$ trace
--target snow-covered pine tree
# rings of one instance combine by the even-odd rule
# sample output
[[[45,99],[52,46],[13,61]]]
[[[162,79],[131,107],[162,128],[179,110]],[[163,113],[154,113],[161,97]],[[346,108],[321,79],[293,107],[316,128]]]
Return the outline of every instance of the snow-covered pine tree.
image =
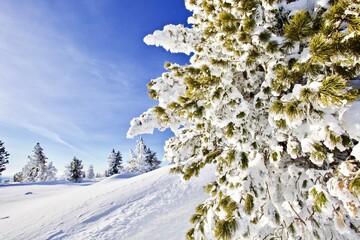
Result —
[[[83,169],[82,160],[79,159],[75,156],[68,166],[66,166],[67,170],[66,174],[67,178],[67,180],[75,182],[81,182],[84,175],[84,172],[81,170]]]
[[[157,157],[156,154],[157,153],[153,151],[149,148],[147,148],[147,151],[146,160],[145,160],[148,164],[150,168],[149,168],[150,170],[148,171],[150,171],[160,168],[161,162]]]
[[[13,179],[14,182],[23,182],[24,181],[23,178],[22,172],[18,172],[14,174]]]
[[[6,170],[5,164],[8,164],[9,162],[8,157],[9,159],[9,155],[5,148],[4,144],[5,143],[0,140],[0,178],[2,174],[2,172]]]
[[[130,159],[128,163],[128,169],[130,172],[134,172],[145,173],[153,170],[159,167],[159,166],[161,162],[157,159],[156,154],[156,153],[150,150],[145,144],[142,138],[141,137],[138,141],[137,139],[137,144],[135,150],[130,150]]]
[[[120,152],[121,151],[117,151],[117,152],[113,149],[111,153],[108,158],[109,160],[109,165],[108,174],[109,176],[120,173],[123,171],[122,160],[122,156]]]
[[[90,165],[87,173],[87,178],[93,180],[91,179],[95,179],[95,175],[93,165]]]
[[[46,167],[46,176],[45,181],[53,181],[57,179],[56,174],[57,174],[57,170],[55,166],[54,166],[52,161],[50,161]]]
[[[131,149],[130,148],[130,153],[127,169],[127,171],[132,172],[137,172],[140,167],[138,160],[138,158],[134,151]]]
[[[44,153],[39,143],[37,143],[34,148],[33,151],[33,155],[29,156],[28,157],[28,163],[23,167],[22,172],[23,181],[26,182],[31,182],[46,181],[47,179],[47,167],[46,163],[47,158]]]
[[[166,142],[166,158],[176,163],[173,171],[181,174],[186,179],[198,175],[201,168],[212,163],[216,165],[215,180],[204,188],[212,196],[196,208],[196,212],[191,219],[193,226],[187,233],[187,239],[359,239],[360,229],[360,161],[349,156],[358,142],[344,125],[343,114],[358,96],[358,92],[348,87],[349,81],[360,74],[359,56],[360,52],[360,7],[358,1],[345,0],[185,0],[186,6],[194,14],[188,19],[192,27],[169,25],[144,39],[147,44],[160,45],[172,52],[193,53],[189,65],[166,64],[167,72],[148,84],[150,96],[160,103],[132,121],[128,136],[152,132],[155,127],[161,130],[169,128],[174,132],[174,136]]]

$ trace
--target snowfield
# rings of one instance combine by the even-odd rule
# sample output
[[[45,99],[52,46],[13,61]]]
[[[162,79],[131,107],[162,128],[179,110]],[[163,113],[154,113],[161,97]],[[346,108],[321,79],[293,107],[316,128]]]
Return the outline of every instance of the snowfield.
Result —
[[[169,166],[139,176],[121,175],[115,175],[95,183],[86,182],[81,184],[77,184],[61,181],[46,183],[13,184],[0,186],[0,239],[48,239],[127,239],[134,240],[149,239],[153,240],[184,239],[185,233],[190,227],[189,219],[193,213],[196,206],[204,201],[208,196],[203,190],[203,185],[214,180],[214,167],[209,166],[202,170],[200,177],[194,178],[186,182],[176,175],[169,175]]]

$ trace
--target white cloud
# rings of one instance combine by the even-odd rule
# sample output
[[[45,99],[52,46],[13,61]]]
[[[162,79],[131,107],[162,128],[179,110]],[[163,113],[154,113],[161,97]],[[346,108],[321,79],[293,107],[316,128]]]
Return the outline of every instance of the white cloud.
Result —
[[[0,131],[2,140],[8,140],[11,151],[11,162],[13,171],[20,168],[30,149],[40,138],[46,148],[58,152],[49,153],[58,165],[64,165],[64,161],[73,155],[82,154],[85,160],[97,158],[92,164],[107,165],[106,158],[113,147],[123,151],[124,156],[128,154],[128,148],[132,148],[135,141],[126,140],[125,136],[130,120],[151,106],[151,102],[147,101],[145,81],[149,80],[144,66],[136,66],[135,62],[126,58],[121,51],[126,51],[119,42],[112,53],[112,46],[103,44],[114,40],[101,35],[107,24],[93,25],[82,18],[86,14],[86,8],[92,14],[104,14],[98,1],[91,1],[92,5],[87,1],[82,2],[83,6],[81,14],[76,15],[72,5],[65,1],[58,1],[50,7],[52,1],[0,1]],[[119,35],[120,42],[127,38]],[[58,10],[56,3],[61,5]],[[66,11],[69,6],[71,11]]]
[[[0,94],[0,127],[1,137],[9,139],[17,138],[17,144],[12,140],[12,162],[18,161],[28,155],[28,149],[17,149],[18,145],[32,146],[38,139],[23,139],[21,135],[27,135],[26,130],[21,134],[22,129],[26,129],[31,132],[48,139],[54,143],[63,145],[72,150],[65,153],[59,152],[53,154],[58,159],[62,159],[62,154],[68,154],[60,161],[66,161],[71,151],[73,155],[81,154],[86,159],[93,161],[103,161],[106,157],[100,158],[103,146],[109,153],[113,143],[120,141],[114,138],[115,134],[120,139],[119,129],[114,128],[115,124],[121,120],[116,117],[119,111],[117,108],[128,105],[129,94],[134,84],[129,82],[125,73],[130,66],[115,63],[101,58],[78,42],[77,29],[70,30],[65,28],[73,26],[61,26],[61,21],[64,16],[55,16],[58,12],[48,8],[46,1],[38,1],[34,3],[16,3],[23,4],[21,8],[10,1],[0,1]],[[96,147],[96,142],[103,144]],[[23,164],[18,162],[16,168]],[[60,166],[65,163],[57,162]]]
[[[81,150],[69,143],[65,141],[56,133],[49,130],[45,128],[33,125],[28,123],[24,123],[23,127],[34,133],[38,134],[53,141],[64,145],[72,149],[77,151],[81,151]]]
[[[82,150],[66,141],[61,138],[59,134],[52,131],[48,129],[30,124],[29,123],[25,123],[24,122],[23,127],[32,132],[49,139],[57,143],[59,143],[67,147],[84,156],[91,160],[95,160],[91,155],[83,150]]]
[[[101,124],[102,117],[108,112],[112,112],[119,102],[126,102],[127,94],[131,89],[131,84],[127,80],[123,70],[126,66],[117,66],[104,60],[99,59],[90,52],[84,52],[79,44],[75,41],[76,37],[62,32],[49,23],[41,21],[48,18],[52,21],[51,11],[47,12],[46,5],[42,11],[36,6],[27,5],[19,13],[15,8],[7,6],[3,1],[0,8],[5,10],[0,16],[0,49],[1,53],[0,58],[0,122],[22,125],[25,120],[39,126],[55,129],[63,134],[86,140],[89,136],[86,128],[91,127],[94,133],[94,126]]]

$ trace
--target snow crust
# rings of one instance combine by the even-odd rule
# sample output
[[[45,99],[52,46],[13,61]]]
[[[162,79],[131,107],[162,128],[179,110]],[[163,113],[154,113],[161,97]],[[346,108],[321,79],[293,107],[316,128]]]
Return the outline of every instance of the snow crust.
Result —
[[[346,129],[350,136],[358,141],[360,141],[360,102],[358,101],[353,103],[351,107],[344,113],[342,119],[344,126],[345,130]],[[356,159],[360,159],[360,144],[357,144],[352,150],[352,154]]]
[[[189,220],[196,206],[208,197],[201,187],[214,178],[214,167],[210,166],[204,169],[199,177],[186,182],[176,175],[169,175],[169,166],[144,174],[136,176],[128,173],[114,175],[99,182],[88,182],[77,184],[62,181],[42,183],[13,184],[0,186],[0,239],[101,239],[150,239],[154,240],[171,239],[183,239],[187,230],[190,226]]]
[[[342,121],[344,125],[344,127],[347,131],[351,137],[359,141],[360,141],[360,101],[355,101],[351,106],[343,115],[342,117]]]

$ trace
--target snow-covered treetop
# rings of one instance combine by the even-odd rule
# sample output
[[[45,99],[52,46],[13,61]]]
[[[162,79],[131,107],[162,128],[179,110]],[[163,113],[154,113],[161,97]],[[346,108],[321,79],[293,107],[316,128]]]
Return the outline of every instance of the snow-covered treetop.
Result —
[[[273,238],[294,239],[350,239],[359,237],[360,215],[358,210],[360,206],[360,165],[358,155],[359,141],[348,125],[349,108],[359,96],[359,91],[348,86],[349,82],[360,74],[360,4],[349,0],[257,0],[186,0],[186,7],[194,13],[189,19],[192,28],[170,25],[145,38],[146,43],[163,47],[172,52],[181,52],[192,55],[189,65],[164,64],[168,71],[148,84],[150,96],[158,101],[157,105],[131,121],[131,127],[128,132],[129,137],[144,133],[152,133],[154,128],[161,130],[170,128],[175,136],[167,141],[165,157],[176,164],[172,171],[182,174],[185,179],[198,175],[201,168],[210,163],[216,164],[216,181],[204,187],[211,196],[205,203],[199,206],[191,220],[194,225],[187,235],[188,239],[269,239]],[[352,120],[359,124],[360,118]]]
[[[45,164],[47,159],[48,159],[45,155],[43,151],[43,149],[38,142],[34,147],[33,151],[33,155],[29,156],[28,158],[33,161],[36,161],[40,163]]]
[[[161,161],[157,160],[156,152],[154,152],[149,148],[145,145],[144,141],[141,137],[137,142],[136,148],[134,150],[130,150],[130,157],[128,169],[131,172],[135,172],[144,173],[155,170],[156,169],[160,167]]]
[[[111,176],[111,175],[120,173],[123,171],[122,160],[122,156],[120,152],[121,151],[117,151],[117,153],[114,148],[108,158],[109,160],[109,168],[107,172],[107,174]]]
[[[43,148],[41,147],[39,143],[37,143],[34,148],[33,150],[33,154],[30,156],[28,156],[28,163],[23,167],[22,171],[17,175],[22,177],[17,180],[26,182],[43,181],[47,181],[54,180],[56,179],[56,175],[57,169],[54,167],[52,162],[51,161],[48,165],[47,163],[47,159],[48,159],[45,155]]]

